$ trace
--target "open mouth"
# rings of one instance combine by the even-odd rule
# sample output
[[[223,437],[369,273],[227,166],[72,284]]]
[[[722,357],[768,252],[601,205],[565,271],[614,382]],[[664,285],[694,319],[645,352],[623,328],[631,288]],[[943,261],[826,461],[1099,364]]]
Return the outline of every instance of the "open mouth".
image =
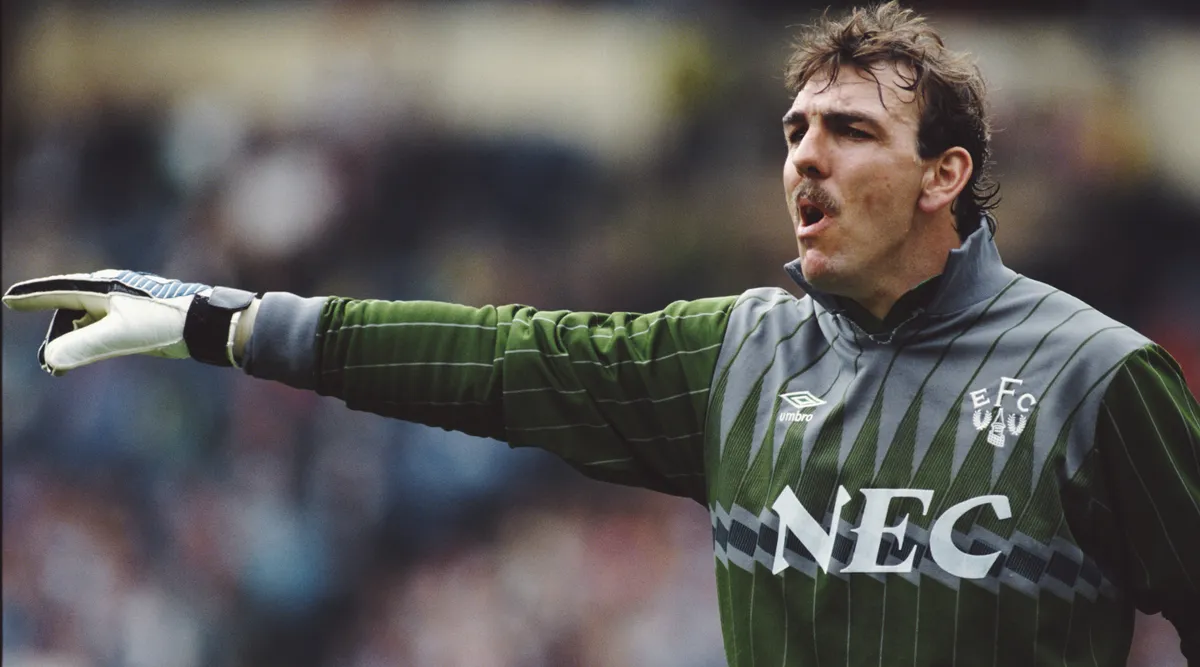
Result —
[[[802,226],[808,226],[817,223],[825,217],[824,212],[820,209],[811,205],[801,207],[800,211]]]
[[[824,219],[826,215],[823,209],[809,202],[805,201],[800,203],[799,210],[801,226],[806,227],[817,223]]]

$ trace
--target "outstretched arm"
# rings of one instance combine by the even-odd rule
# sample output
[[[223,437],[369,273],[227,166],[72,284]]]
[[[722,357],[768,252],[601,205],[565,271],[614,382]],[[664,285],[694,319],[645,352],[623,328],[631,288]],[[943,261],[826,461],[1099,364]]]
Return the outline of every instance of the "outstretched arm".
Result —
[[[709,388],[732,298],[676,303],[652,314],[543,311],[516,305],[478,308],[428,301],[398,302],[300,298],[285,294],[267,294],[258,310],[244,355],[247,373],[341,398],[352,408],[502,440],[513,446],[535,446],[552,451],[592,478],[644,487],[703,500],[703,426]]]
[[[6,293],[4,303],[18,310],[54,310],[53,322],[38,357],[46,370],[58,374],[104,359],[132,354],[198,359],[213,364],[243,366],[249,374],[340,398],[351,408],[503,440],[514,446],[536,446],[554,452],[588,476],[704,500],[703,427],[710,385],[733,297],[676,303],[650,314],[542,311],[518,305],[478,308],[429,301],[397,302],[301,297],[271,292],[259,300],[246,292],[180,282],[132,272],[105,271],[21,282]]]

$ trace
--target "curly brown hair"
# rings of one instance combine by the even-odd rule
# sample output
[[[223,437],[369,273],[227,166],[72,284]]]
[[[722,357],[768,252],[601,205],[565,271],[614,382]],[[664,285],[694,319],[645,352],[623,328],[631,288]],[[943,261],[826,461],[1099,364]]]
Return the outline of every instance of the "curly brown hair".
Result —
[[[919,157],[929,158],[957,145],[968,151],[974,166],[966,186],[951,206],[960,238],[965,240],[986,217],[990,231],[995,232],[995,220],[990,213],[999,202],[999,186],[990,180],[990,127],[985,105],[985,84],[980,71],[968,55],[948,49],[937,31],[920,16],[892,1],[884,4],[854,9],[842,17],[830,17],[828,10],[815,22],[804,27],[796,42],[786,70],[787,84],[794,94],[816,76],[828,77],[827,88],[835,83],[841,67],[851,66],[877,79],[876,70],[887,65],[906,65],[912,76],[901,70],[902,88],[915,93],[920,105],[920,118],[917,138]]]

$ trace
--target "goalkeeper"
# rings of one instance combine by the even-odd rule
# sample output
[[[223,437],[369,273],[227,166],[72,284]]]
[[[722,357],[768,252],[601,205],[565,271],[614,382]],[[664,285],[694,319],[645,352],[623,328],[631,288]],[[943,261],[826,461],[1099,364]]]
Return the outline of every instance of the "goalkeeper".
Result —
[[[44,369],[57,374],[108,358],[139,353],[238,367],[253,376],[341,398],[351,408],[550,450],[589,477],[692,498],[710,510],[724,643],[730,665],[1124,665],[1136,610],[1164,614],[1178,629],[1189,664],[1200,665],[1200,414],[1176,363],[1156,344],[1069,296],[1006,268],[994,245],[993,190],[986,179],[989,133],[980,72],[919,17],[893,3],[818,21],[804,31],[788,66],[794,101],[784,117],[783,185],[800,256],[785,268],[807,296],[756,288],[737,296],[676,303],[652,314],[541,311],[521,306],[475,308],[436,302],[389,302],[247,293],[117,270],[19,282],[3,298],[12,309],[54,311],[39,357]]]

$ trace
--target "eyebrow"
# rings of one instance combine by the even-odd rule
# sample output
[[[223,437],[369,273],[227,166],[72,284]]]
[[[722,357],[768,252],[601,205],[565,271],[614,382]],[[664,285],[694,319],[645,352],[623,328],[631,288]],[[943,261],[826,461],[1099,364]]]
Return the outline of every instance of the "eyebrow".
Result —
[[[837,110],[815,114],[824,118],[827,123],[835,125],[847,126],[858,122],[869,124],[875,129],[881,131],[883,127],[878,120],[872,116],[859,112],[847,110]],[[808,118],[807,114],[799,110],[792,110],[781,119],[784,126],[794,126],[807,122]]]

